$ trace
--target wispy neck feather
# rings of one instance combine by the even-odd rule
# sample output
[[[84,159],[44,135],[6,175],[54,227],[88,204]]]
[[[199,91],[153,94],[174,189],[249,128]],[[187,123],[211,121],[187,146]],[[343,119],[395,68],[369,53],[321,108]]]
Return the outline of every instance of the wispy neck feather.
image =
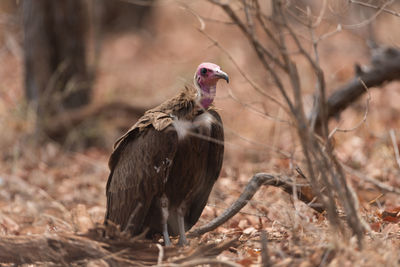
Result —
[[[195,79],[194,82],[194,84],[197,90],[197,102],[205,109],[207,109],[212,103],[215,97],[216,93],[216,85],[206,85],[199,82]]]

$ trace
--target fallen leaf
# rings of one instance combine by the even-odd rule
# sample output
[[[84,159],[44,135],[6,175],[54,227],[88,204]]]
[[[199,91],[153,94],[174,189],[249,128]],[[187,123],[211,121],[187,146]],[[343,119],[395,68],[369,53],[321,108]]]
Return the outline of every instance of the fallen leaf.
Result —
[[[381,223],[379,222],[374,222],[376,223],[371,223],[370,226],[372,230],[376,232],[380,232],[381,228]]]
[[[244,259],[237,261],[237,263],[242,265],[244,266],[248,266],[254,263],[254,260],[251,258],[244,258]]]

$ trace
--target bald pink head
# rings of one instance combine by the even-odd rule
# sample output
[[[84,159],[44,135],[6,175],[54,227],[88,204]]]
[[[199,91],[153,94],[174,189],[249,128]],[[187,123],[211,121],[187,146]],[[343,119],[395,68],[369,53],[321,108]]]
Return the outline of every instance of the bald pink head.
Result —
[[[214,99],[216,94],[216,85],[219,79],[225,79],[229,84],[229,78],[227,74],[221,70],[219,66],[215,64],[206,62],[207,63],[201,63],[198,67],[194,77],[194,82],[199,91],[199,101],[203,108],[207,109],[210,106]]]

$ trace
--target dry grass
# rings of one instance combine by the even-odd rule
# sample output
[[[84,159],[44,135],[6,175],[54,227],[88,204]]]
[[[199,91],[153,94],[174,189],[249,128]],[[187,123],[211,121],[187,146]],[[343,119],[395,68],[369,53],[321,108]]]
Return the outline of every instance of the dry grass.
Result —
[[[216,103],[224,122],[226,131],[226,154],[221,175],[198,225],[211,220],[238,197],[243,187],[255,172],[262,171],[293,174],[293,163],[279,152],[291,153],[299,160],[301,153],[294,129],[285,123],[263,117],[242,104],[250,104],[255,108],[272,116],[287,119],[280,108],[255,92],[225,55],[196,30],[199,21],[188,11],[172,3],[157,7],[152,32],[116,37],[106,40],[99,63],[94,99],[97,104],[113,100],[123,100],[135,104],[152,106],[175,94],[187,82],[191,82],[193,71],[201,61],[211,61],[220,65],[231,76],[231,84],[219,84]],[[0,235],[8,236],[65,232],[69,233],[82,232],[102,221],[105,210],[105,186],[108,173],[107,161],[111,146],[117,135],[116,131],[106,131],[106,148],[91,148],[72,152],[55,143],[38,146],[33,142],[35,116],[26,109],[23,98],[21,54],[4,42],[0,55],[0,121],[2,128],[0,135]],[[276,188],[263,188],[243,211],[218,229],[190,242],[222,241],[230,237],[239,237],[240,245],[222,253],[218,259],[234,261],[245,266],[261,262],[260,230],[264,229],[267,233],[270,261],[279,266],[399,266],[400,231],[397,217],[386,219],[380,214],[400,207],[400,196],[392,194],[383,194],[371,185],[352,175],[347,175],[360,200],[360,213],[373,230],[365,235],[365,248],[359,252],[356,240],[346,241],[329,227],[326,219]],[[393,128],[398,140],[400,122],[398,118],[400,97],[399,83],[391,83],[380,89],[371,89],[371,101],[367,121],[355,131],[335,134],[335,148],[341,161],[364,174],[396,187],[400,186],[399,171],[389,131]],[[352,32],[344,31],[320,43],[321,65],[325,71],[328,88],[334,88],[352,78],[354,62],[367,63],[369,58],[368,50],[363,40]],[[206,31],[224,46],[248,75],[272,95],[278,95],[259,65],[256,56],[238,30],[230,25],[206,20]],[[385,44],[399,46],[400,37],[397,33],[400,22],[399,17],[384,17],[377,20],[378,39]],[[363,119],[365,100],[361,100],[343,113],[339,122],[331,123],[349,129]],[[315,82],[311,77],[312,69],[300,60],[298,66],[302,79],[306,104],[310,105]],[[226,20],[217,7],[194,0],[190,6],[198,12],[219,20]],[[335,25],[325,23],[321,31],[325,32],[334,29]],[[239,103],[229,96],[229,89],[244,103]],[[113,121],[105,121],[102,125],[106,128],[113,128]]]

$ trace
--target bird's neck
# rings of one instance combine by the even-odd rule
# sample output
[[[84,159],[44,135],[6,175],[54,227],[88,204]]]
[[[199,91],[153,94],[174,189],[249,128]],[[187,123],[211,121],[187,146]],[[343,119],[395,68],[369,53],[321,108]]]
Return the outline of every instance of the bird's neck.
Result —
[[[216,85],[210,85],[202,84],[201,82],[199,83],[194,83],[196,84],[197,92],[197,100],[200,105],[205,109],[207,109],[212,103],[216,95]]]

